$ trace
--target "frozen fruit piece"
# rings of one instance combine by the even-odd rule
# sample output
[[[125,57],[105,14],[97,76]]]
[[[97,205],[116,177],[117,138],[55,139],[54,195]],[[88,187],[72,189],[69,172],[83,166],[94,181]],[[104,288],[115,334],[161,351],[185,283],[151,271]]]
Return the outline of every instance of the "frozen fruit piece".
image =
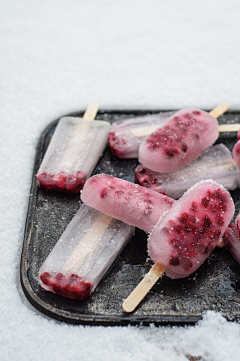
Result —
[[[227,190],[234,190],[240,185],[240,171],[237,165],[233,159],[228,148],[222,144],[218,144],[208,148],[197,158],[174,172],[168,173],[161,173],[152,171],[139,164],[135,170],[135,181],[139,184],[147,188],[149,188],[155,191],[166,194],[174,199],[178,198],[193,185],[202,180],[211,178],[224,186]]]
[[[168,119],[155,131],[142,142],[139,148],[139,161],[146,167],[157,172],[166,173],[173,172],[199,156],[201,152],[213,144],[218,137],[218,123],[215,117],[204,111],[197,109],[182,109]]]
[[[124,119],[114,122],[110,130],[108,138],[110,147],[112,154],[119,158],[138,158],[138,150],[140,145],[143,140],[155,130],[168,118],[176,112],[160,112],[160,113],[137,117]]]
[[[145,188],[133,183],[105,174],[100,174],[92,177],[87,180],[81,193],[81,198],[84,203],[102,212],[110,215],[124,222],[144,230],[148,232],[152,230],[161,215],[170,209],[175,201],[169,197]]]
[[[103,276],[107,271],[134,233],[135,228],[97,211],[83,204],[72,220],[39,270],[40,283],[43,288],[49,291],[71,299],[81,300],[89,296],[97,286]]]
[[[239,264],[240,262],[240,242],[238,226],[236,223],[231,223],[227,228],[223,236],[223,241],[224,245],[227,249],[232,255],[236,260]]]
[[[91,174],[98,161],[102,155],[107,143],[107,138],[110,125],[108,122],[100,121],[93,121],[84,118],[70,117],[62,117],[59,122],[46,152],[37,175],[39,186],[49,191],[57,191],[72,194],[79,193],[83,186],[86,180]]]
[[[160,219],[156,226],[150,235],[148,242],[148,248],[149,254],[153,261],[163,266],[167,275],[172,278],[181,278],[186,277],[196,270],[202,264],[212,251],[219,241],[225,231],[233,216],[234,212],[234,204],[232,199],[228,192],[219,184],[211,180],[206,180],[198,183],[192,187],[176,202],[168,213]]]

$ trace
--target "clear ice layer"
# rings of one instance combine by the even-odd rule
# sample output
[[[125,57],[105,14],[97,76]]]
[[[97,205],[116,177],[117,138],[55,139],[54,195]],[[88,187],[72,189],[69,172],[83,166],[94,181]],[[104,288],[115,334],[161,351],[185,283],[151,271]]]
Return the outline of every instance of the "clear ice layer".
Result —
[[[163,112],[144,116],[125,119],[114,122],[110,130],[108,138],[110,147],[112,154],[119,158],[138,158],[138,150],[140,145],[142,141],[162,124],[168,118],[176,112],[173,111],[171,112]]]
[[[165,273],[172,278],[181,278],[186,277],[196,270],[205,260],[213,250],[223,235],[233,216],[235,207],[232,199],[230,195],[222,186],[211,180],[206,180],[198,183],[191,188],[174,204],[169,212],[161,218],[149,237],[148,244],[149,255],[153,261],[165,267]]]
[[[89,296],[94,290],[104,275],[128,242],[134,233],[135,228],[102,213],[83,204],[67,227],[49,255],[42,265],[39,271],[40,283],[43,288],[49,291],[68,298],[81,300]]]
[[[151,231],[163,213],[169,211],[175,201],[169,197],[140,186],[136,184],[105,174],[99,174],[88,179],[81,193],[81,198],[84,203],[100,211],[118,219],[124,222],[139,228],[147,232]]]
[[[109,122],[99,121],[93,121],[81,118],[71,117],[63,117],[60,120],[49,145],[38,172],[37,177],[39,186],[47,190],[51,190],[74,194],[79,193],[88,177],[90,176],[98,161],[102,155],[107,143],[107,138],[110,127]]]
[[[217,119],[208,113],[198,109],[182,109],[169,118],[155,131],[142,142],[139,148],[139,162],[144,166],[154,171],[165,173],[173,172],[199,156],[203,151],[214,143],[218,137],[218,124]]]
[[[137,166],[135,173],[135,181],[139,184],[158,192],[166,194],[174,199],[178,198],[193,185],[201,180],[212,178],[229,190],[233,190],[240,186],[240,171],[237,165],[233,159],[230,152],[227,147],[222,144],[218,144],[208,148],[196,159],[172,173],[159,173],[150,170],[141,165]]]

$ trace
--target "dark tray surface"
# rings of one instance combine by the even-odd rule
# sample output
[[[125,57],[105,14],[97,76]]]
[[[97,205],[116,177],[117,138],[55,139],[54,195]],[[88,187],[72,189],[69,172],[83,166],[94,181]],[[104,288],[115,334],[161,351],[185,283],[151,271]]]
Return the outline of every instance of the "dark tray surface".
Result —
[[[58,193],[49,193],[37,187],[36,174],[59,118],[48,126],[41,135],[37,149],[32,181],[24,238],[21,261],[21,283],[26,296],[31,303],[39,310],[49,316],[58,320],[73,323],[96,325],[116,325],[137,324],[189,324],[197,322],[202,317],[202,313],[207,310],[213,310],[222,313],[227,319],[236,321],[240,319],[240,266],[225,249],[216,248],[205,263],[194,273],[187,278],[178,280],[172,280],[165,276],[160,279],[138,307],[133,314],[125,314],[121,306],[123,301],[151,268],[152,264],[147,255],[147,235],[142,231],[136,228],[136,233],[119,257],[88,299],[81,301],[67,299],[43,290],[38,281],[38,272],[41,265],[82,203],[78,196],[68,196]],[[108,146],[93,174],[104,173],[109,174],[134,182],[134,170],[139,161],[135,160],[119,160],[112,155]],[[106,120],[111,122],[124,118],[149,114],[157,111],[142,110],[118,111],[99,111],[96,119]],[[223,142],[231,151],[236,141],[236,133],[224,133],[219,136],[217,143]],[[240,123],[240,112],[229,112],[219,118],[219,123]],[[231,192],[236,206],[235,216],[240,210],[240,189]],[[70,115],[82,116],[84,112],[78,112]]]

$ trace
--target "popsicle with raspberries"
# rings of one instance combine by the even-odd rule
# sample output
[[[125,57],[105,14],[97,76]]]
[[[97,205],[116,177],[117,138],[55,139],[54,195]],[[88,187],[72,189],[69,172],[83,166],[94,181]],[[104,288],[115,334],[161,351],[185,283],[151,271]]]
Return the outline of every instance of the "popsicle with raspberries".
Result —
[[[72,194],[77,194],[82,188],[86,180],[91,174],[98,161],[102,155],[106,145],[110,124],[104,121],[94,121],[98,108],[98,104],[91,103],[84,114],[83,118],[69,116],[61,118],[54,133],[43,159],[37,174],[39,186],[49,191],[57,191]]]
[[[235,144],[232,151],[233,158],[237,164],[239,168],[240,166],[240,140],[238,140]]]
[[[139,228],[147,232],[150,232],[156,224],[160,216],[164,213],[170,210],[175,201],[171,198],[167,196],[145,188],[139,185],[105,174],[99,174],[89,178],[85,184],[81,193],[81,200],[89,206],[129,224]]]
[[[228,251],[229,251],[239,264],[240,264],[240,213],[236,216],[236,221],[230,224],[229,225],[226,230],[224,234],[222,239],[224,245]]]
[[[234,214],[234,203],[229,193],[220,185],[214,181],[210,180],[206,180],[198,183],[189,189],[172,207],[169,212],[162,216],[150,235],[148,241],[148,249],[149,255],[155,264],[150,271],[125,301],[124,300],[123,307],[124,311],[129,312],[133,311],[161,276],[164,272],[171,278],[182,278],[188,276],[199,268],[215,247],[224,233]]]
[[[183,195],[183,193],[193,185],[201,180],[212,178],[229,190],[235,190],[240,184],[240,172],[239,168],[233,159],[230,151],[224,144],[217,144],[206,149],[199,157],[173,172],[169,173],[165,173],[155,172],[147,168],[142,165],[138,165],[135,170],[135,182],[149,189],[166,194],[172,198],[176,199]]]
[[[187,108],[189,109],[182,109],[169,118],[156,130],[142,142],[139,148],[139,162],[144,166],[154,171],[165,173],[173,172],[199,156],[203,151],[214,143],[218,137],[219,131],[218,123],[216,117],[220,115],[229,108],[229,104],[223,104],[209,113],[208,113],[199,109]]]
[[[42,265],[39,271],[40,284],[46,290],[67,298],[78,300],[85,299],[93,292],[104,275],[125,246],[131,238],[134,233],[135,228],[87,206],[83,204],[70,223]]]
[[[143,140],[155,130],[167,119],[177,111],[173,111],[171,112],[162,112],[154,114],[150,114],[145,116],[141,116],[119,120],[113,123],[109,132],[108,138],[110,149],[113,155],[119,158],[125,159],[130,158],[138,158],[138,150],[140,145]]]

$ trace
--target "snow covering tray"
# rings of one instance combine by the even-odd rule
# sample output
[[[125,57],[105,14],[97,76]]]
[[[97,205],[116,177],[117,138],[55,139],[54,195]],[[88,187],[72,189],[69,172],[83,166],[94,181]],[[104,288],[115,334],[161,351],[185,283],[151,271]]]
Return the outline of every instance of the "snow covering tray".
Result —
[[[134,236],[90,297],[82,301],[76,301],[64,298],[41,289],[38,278],[38,271],[43,262],[81,205],[79,195],[71,196],[53,192],[47,192],[39,188],[37,184],[36,173],[59,119],[50,124],[41,135],[37,149],[27,216],[21,260],[21,283],[26,296],[31,303],[39,310],[52,318],[70,323],[95,325],[158,324],[188,324],[198,322],[205,310],[212,310],[220,312],[229,320],[240,320],[240,267],[230,254],[224,249],[216,248],[206,262],[194,273],[185,279],[172,280],[165,276],[161,278],[135,311],[131,314],[125,314],[121,306],[123,301],[151,268],[152,264],[147,255],[147,237],[143,231],[137,229]],[[108,147],[93,173],[105,173],[134,182],[134,170],[138,163],[137,159],[120,160],[112,155]],[[112,122],[120,119],[155,113],[151,111],[99,111],[96,119]],[[231,150],[237,138],[236,133],[222,133],[216,143],[223,143]],[[229,112],[219,118],[219,123],[240,123],[240,112]],[[240,208],[240,189],[231,192],[236,205],[236,215]],[[82,116],[84,112],[78,112],[70,116]]]

